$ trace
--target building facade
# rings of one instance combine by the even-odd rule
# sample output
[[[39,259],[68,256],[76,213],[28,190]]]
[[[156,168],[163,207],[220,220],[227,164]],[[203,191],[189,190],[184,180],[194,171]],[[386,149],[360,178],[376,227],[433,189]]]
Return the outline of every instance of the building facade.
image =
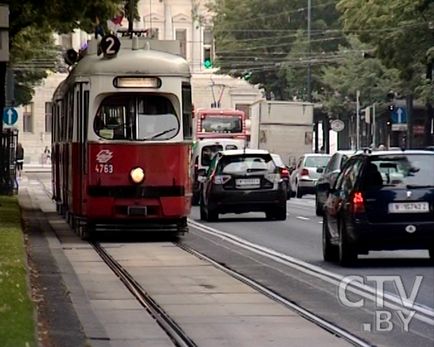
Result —
[[[206,68],[203,63],[208,58],[212,59],[215,53],[215,48],[212,33],[212,14],[207,7],[208,0],[141,0],[138,5],[140,20],[134,22],[134,30],[148,30],[155,39],[168,40],[179,40],[181,49],[181,54],[189,62],[192,73],[192,89],[193,103],[196,108],[215,106],[229,108],[235,108],[248,111],[250,104],[262,98],[262,93],[259,89],[240,79],[235,79],[229,76],[216,74],[213,68]],[[25,150],[24,164],[45,165],[47,161],[44,152],[45,147],[51,145],[51,117],[50,104],[53,93],[58,84],[66,77],[66,73],[53,73],[36,88],[32,103],[18,108],[19,120],[16,127],[19,131],[19,139]],[[56,36],[57,44],[65,50],[72,48],[78,50],[92,36],[77,29],[74,33]],[[128,21],[123,18],[120,28],[128,28]]]

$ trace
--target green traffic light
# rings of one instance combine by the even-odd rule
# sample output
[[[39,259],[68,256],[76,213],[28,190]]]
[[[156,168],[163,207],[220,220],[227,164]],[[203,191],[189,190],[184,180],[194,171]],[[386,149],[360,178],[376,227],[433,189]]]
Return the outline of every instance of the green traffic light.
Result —
[[[203,64],[206,69],[208,69],[212,67],[212,63],[211,59],[208,59],[204,60]]]

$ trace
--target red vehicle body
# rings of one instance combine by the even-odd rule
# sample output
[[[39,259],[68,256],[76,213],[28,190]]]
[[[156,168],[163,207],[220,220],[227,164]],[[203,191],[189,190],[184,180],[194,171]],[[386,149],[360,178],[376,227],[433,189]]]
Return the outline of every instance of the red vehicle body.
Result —
[[[199,140],[209,138],[231,138],[249,140],[249,128],[247,125],[247,119],[246,115],[243,111],[232,109],[225,109],[211,108],[209,109],[199,109],[195,110],[196,128],[196,139]]]
[[[188,64],[184,59],[177,55],[147,47],[144,40],[132,47],[128,39],[122,39],[119,51],[113,58],[98,56],[96,45],[89,45],[87,53],[75,66],[67,78],[57,89],[53,97],[52,161],[53,175],[53,197],[60,213],[64,214],[72,226],[83,238],[87,238],[95,230],[104,230],[122,227],[137,230],[170,231],[180,233],[187,232],[187,217],[190,213],[191,199],[191,180],[189,171],[192,139],[192,113],[190,75]],[[164,42],[154,44],[164,46]]]

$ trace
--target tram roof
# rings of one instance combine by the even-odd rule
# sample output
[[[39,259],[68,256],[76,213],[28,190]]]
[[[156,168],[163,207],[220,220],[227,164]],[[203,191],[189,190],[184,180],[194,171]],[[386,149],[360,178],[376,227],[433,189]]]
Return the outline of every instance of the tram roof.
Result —
[[[120,49],[114,58],[105,58],[102,54],[97,56],[98,48],[98,42],[94,40],[89,41],[87,50],[85,55],[73,68],[70,75],[80,76],[101,75],[135,75],[140,74],[164,76],[190,76],[190,71],[188,63],[184,58],[179,55],[179,43],[176,41],[152,40],[139,38],[133,40],[126,38],[120,38]]]

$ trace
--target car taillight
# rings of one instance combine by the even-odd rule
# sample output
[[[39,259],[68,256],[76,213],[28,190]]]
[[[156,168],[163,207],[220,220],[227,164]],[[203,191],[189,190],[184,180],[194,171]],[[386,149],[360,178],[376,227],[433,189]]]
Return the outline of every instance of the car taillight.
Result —
[[[286,177],[289,176],[289,172],[288,170],[284,168],[285,169],[281,169],[280,172],[280,173],[282,177]]]
[[[231,176],[229,175],[216,175],[213,180],[214,184],[224,184],[228,182],[231,178]]]
[[[302,168],[301,175],[302,176],[309,176],[309,170],[304,168],[303,170]]]
[[[363,196],[361,192],[355,192],[352,197],[351,202],[351,209],[352,213],[364,213],[365,211],[364,200]]]

